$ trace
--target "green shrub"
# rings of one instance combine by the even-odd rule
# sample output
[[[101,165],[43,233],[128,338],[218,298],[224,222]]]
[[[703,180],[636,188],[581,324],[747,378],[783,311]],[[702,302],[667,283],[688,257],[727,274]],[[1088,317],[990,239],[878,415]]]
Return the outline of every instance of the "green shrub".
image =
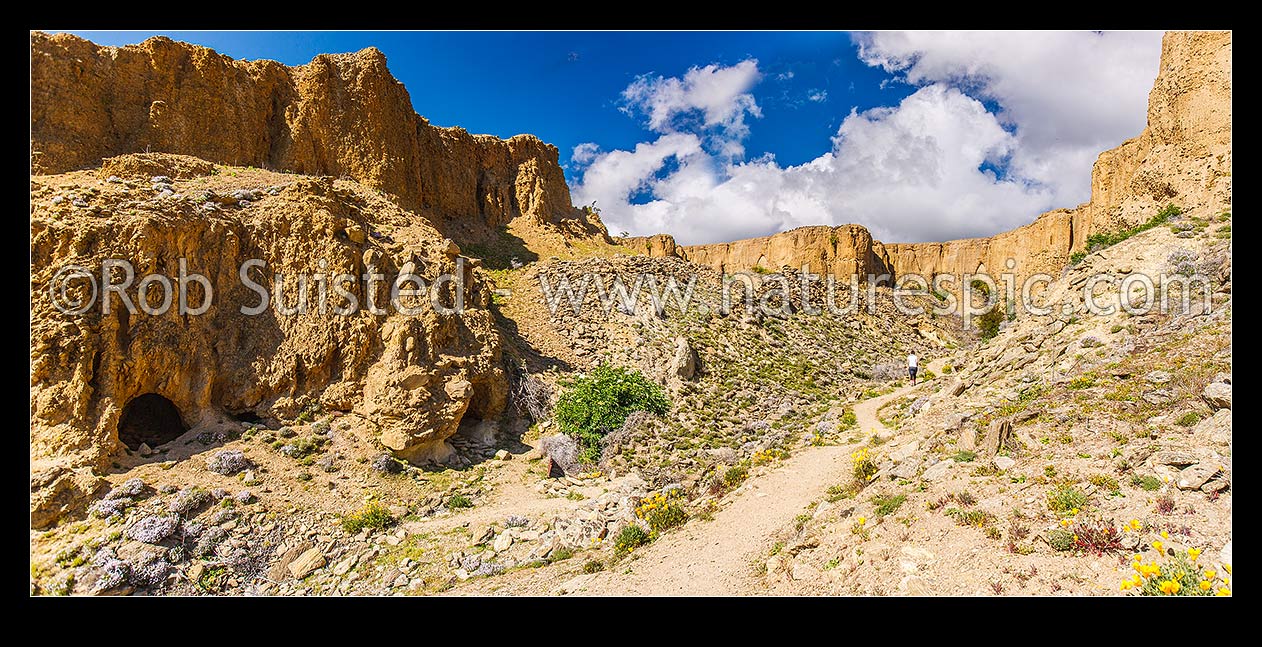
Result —
[[[998,304],[997,304],[977,319],[982,340],[988,340],[995,337],[998,333],[1000,324],[1004,321],[1005,317]]]
[[[1047,497],[1049,509],[1060,514],[1070,514],[1075,510],[1080,510],[1087,502],[1089,496],[1068,484],[1054,489],[1048,493]]]
[[[903,494],[893,495],[894,496],[886,495],[874,497],[871,501],[875,506],[875,514],[882,517],[894,513],[903,504],[907,496]]]
[[[380,529],[394,524],[396,520],[386,506],[374,501],[369,503],[358,511],[345,514],[341,518],[341,524],[347,533],[354,534],[366,528],[373,529]]]
[[[1073,532],[1063,528],[1057,528],[1049,532],[1047,536],[1047,540],[1050,546],[1056,551],[1061,552],[1072,550],[1076,544],[1074,537]]]
[[[1194,425],[1201,420],[1200,414],[1194,411],[1190,411],[1180,416],[1176,422],[1180,426],[1189,427]]]
[[[614,542],[615,552],[618,554],[626,554],[631,552],[636,548],[652,542],[652,536],[637,524],[630,524],[622,528],[615,538]]]
[[[1150,475],[1141,476],[1135,475],[1131,481],[1132,485],[1147,491],[1155,491],[1161,488],[1162,482],[1154,476]]]
[[[1116,491],[1119,489],[1118,481],[1111,475],[1100,473],[1090,477],[1089,482],[1096,486],[1111,492]]]
[[[731,466],[723,473],[723,482],[726,487],[733,488],[741,484],[748,477],[748,470],[743,466]]]
[[[598,560],[590,560],[583,565],[583,573],[592,574],[600,572],[605,569],[604,563]]]
[[[975,279],[970,282],[970,289],[984,297],[989,297],[990,291],[990,287],[986,282],[979,279]]]
[[[840,419],[841,429],[849,429],[857,425],[857,417],[853,410],[846,410],[842,415]]]
[[[951,458],[956,462],[971,462],[976,458],[976,454],[974,451],[964,450],[960,450]]]
[[[590,374],[575,381],[560,397],[555,408],[555,418],[562,432],[575,438],[582,447],[579,459],[589,463],[598,461],[601,440],[604,435],[620,427],[632,412],[645,411],[660,415],[669,411],[669,403],[661,387],[649,380],[638,371],[605,365],[595,367]]]
[[[453,510],[473,507],[473,503],[469,498],[462,494],[455,494],[448,499],[447,504],[447,508]]]

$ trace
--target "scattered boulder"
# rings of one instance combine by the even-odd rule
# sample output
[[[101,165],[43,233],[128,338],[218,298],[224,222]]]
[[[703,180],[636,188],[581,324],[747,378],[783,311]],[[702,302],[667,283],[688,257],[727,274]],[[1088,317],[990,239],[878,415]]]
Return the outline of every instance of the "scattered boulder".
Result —
[[[85,507],[92,496],[106,485],[106,480],[93,474],[90,468],[71,469],[64,466],[57,466],[33,472],[31,477],[30,522],[32,528],[38,529],[48,527],[67,514]]]
[[[1230,383],[1220,382],[1213,382],[1206,386],[1202,393],[1202,398],[1215,410],[1231,408],[1232,391],[1232,387]]]
[[[671,376],[684,380],[690,380],[696,375],[697,361],[696,353],[685,337],[677,337],[675,341],[675,353],[669,369]]]
[[[922,475],[922,478],[927,481],[935,481],[940,479],[946,475],[952,468],[954,462],[949,460],[941,461],[928,468]]]
[[[301,579],[318,569],[326,565],[327,561],[322,552],[317,548],[310,548],[299,555],[293,561],[289,563],[287,567],[291,575],[297,579]]]
[[[1176,482],[1179,489],[1188,490],[1199,489],[1220,470],[1217,465],[1208,465],[1203,463],[1188,467],[1179,472]]]
[[[980,452],[983,456],[988,458],[993,457],[998,453],[999,449],[1005,445],[1010,437],[1012,432],[1012,424],[1010,419],[1005,418],[992,421],[988,427],[985,439],[981,445]]]
[[[1232,433],[1232,414],[1230,409],[1220,409],[1212,416],[1197,423],[1193,429],[1193,438],[1199,441],[1222,445],[1231,443]]]
[[[1200,460],[1193,454],[1187,451],[1177,450],[1165,450],[1154,453],[1150,460],[1155,465],[1170,465],[1182,467],[1195,464]]]

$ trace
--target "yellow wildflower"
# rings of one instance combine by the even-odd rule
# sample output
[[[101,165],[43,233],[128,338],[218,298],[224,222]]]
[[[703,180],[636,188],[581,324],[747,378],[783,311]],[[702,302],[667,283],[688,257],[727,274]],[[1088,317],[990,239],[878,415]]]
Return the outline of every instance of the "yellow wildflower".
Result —
[[[1077,508],[1073,508],[1071,511],[1071,515],[1075,515],[1075,516],[1079,514],[1079,509]]]
[[[1220,597],[1231,596],[1231,593],[1229,589],[1224,587],[1217,590],[1215,595]]]
[[[1232,569],[1230,564],[1223,564],[1222,566],[1225,571],[1229,574],[1233,573],[1232,572]]]
[[[1212,570],[1205,570],[1204,575],[1205,579],[1210,580],[1215,579],[1216,575],[1216,571]]]
[[[1135,575],[1131,580],[1136,588],[1137,587],[1142,586],[1143,582],[1143,578],[1139,575]]]
[[[1068,527],[1071,523],[1067,520],[1061,519],[1060,523],[1062,527]]]
[[[1133,585],[1129,579],[1127,580],[1123,580],[1120,585],[1120,590],[1125,591],[1129,590]]]
[[[858,523],[863,526],[866,522],[866,517],[862,516],[858,518]]]
[[[1177,594],[1181,588],[1181,585],[1176,580],[1167,580],[1160,583],[1160,588],[1161,592],[1170,595]]]
[[[1139,530],[1142,529],[1142,523],[1137,519],[1133,519],[1130,523],[1132,528],[1135,530]]]
[[[1161,537],[1168,540],[1169,536],[1168,531],[1164,530],[1163,529],[1160,533]]]
[[[1163,544],[1160,540],[1156,540],[1152,542],[1152,548],[1159,553],[1163,552]]]
[[[1196,561],[1202,551],[1196,548],[1192,548],[1188,550],[1188,555],[1191,561]]]
[[[1204,591],[1209,591],[1212,587],[1212,583],[1209,581],[1201,581],[1199,584],[1200,589]]]

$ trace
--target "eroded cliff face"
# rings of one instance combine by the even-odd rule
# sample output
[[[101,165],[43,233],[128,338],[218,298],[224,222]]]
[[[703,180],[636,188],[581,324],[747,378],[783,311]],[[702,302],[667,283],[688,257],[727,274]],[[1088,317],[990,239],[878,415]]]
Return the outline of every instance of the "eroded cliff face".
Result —
[[[31,378],[32,523],[48,524],[92,491],[92,469],[102,470],[125,445],[138,450],[139,439],[120,437],[128,405],[151,393],[167,400],[177,413],[179,429],[157,429],[150,418],[145,433],[208,434],[239,432],[241,421],[291,420],[310,407],[348,414],[399,456],[417,462],[446,456],[444,441],[465,424],[498,418],[509,390],[500,358],[500,338],[489,310],[490,293],[476,262],[459,256],[459,247],[419,217],[355,182],[242,169],[218,169],[203,160],[159,154],[109,158],[101,170],[32,177]],[[81,315],[57,310],[58,270],[71,264],[91,269],[100,287],[106,258],[133,262],[136,278],[125,292],[136,307],[131,312],[116,295],[106,313],[98,302]],[[157,315],[141,311],[138,281],[157,272],[176,282],[182,258],[188,273],[203,274],[212,286],[212,302],[204,314],[180,314],[174,304],[163,311],[161,288],[148,298]],[[402,297],[419,312],[408,313],[391,303],[390,286],[399,272],[415,272],[431,287],[441,275],[452,277],[421,298]],[[355,311],[341,315],[332,308],[351,304],[326,284],[323,310],[316,276],[330,277],[340,272],[358,277],[342,285],[354,296]],[[240,277],[240,267],[253,258],[266,264],[248,275],[269,292],[270,306],[257,315],[241,311],[258,305],[262,297]],[[201,305],[203,288],[189,282],[190,308]],[[154,170],[174,179],[157,192],[150,182]],[[385,278],[371,287],[362,278],[370,266]],[[306,311],[294,311],[303,292],[300,281],[306,281]],[[73,294],[88,295],[82,281],[71,285]],[[379,312],[367,310],[370,294]],[[149,440],[152,446],[175,438]]]
[[[372,47],[353,54],[323,54],[303,66],[289,67],[274,61],[239,61],[202,47],[158,37],[124,47],[102,47],[70,34],[32,34],[32,165],[38,175],[91,168],[108,156],[142,152],[180,153],[219,163],[348,178],[399,197],[399,205],[428,218],[438,229],[460,241],[481,240],[508,222],[523,216],[537,225],[559,225],[571,235],[605,236],[572,206],[555,147],[527,134],[506,140],[433,126],[413,111],[409,93],[388,71],[384,54]]]
[[[1164,36],[1159,75],[1149,96],[1148,125],[1140,135],[1100,155],[1093,167],[1091,201],[1073,208],[1049,211],[1027,225],[989,237],[933,243],[880,243],[858,225],[806,227],[765,237],[720,244],[680,247],[658,241],[648,249],[651,254],[676,255],[726,271],[746,270],[758,266],[770,269],[810,265],[813,271],[842,275],[890,272],[897,276],[914,273],[929,277],[942,272],[958,275],[984,271],[996,276],[1009,271],[1019,279],[1040,272],[1058,275],[1074,252],[1084,250],[1091,233],[1111,232],[1147,221],[1166,205],[1175,204],[1194,216],[1209,217],[1231,208],[1231,32],[1169,32]]]

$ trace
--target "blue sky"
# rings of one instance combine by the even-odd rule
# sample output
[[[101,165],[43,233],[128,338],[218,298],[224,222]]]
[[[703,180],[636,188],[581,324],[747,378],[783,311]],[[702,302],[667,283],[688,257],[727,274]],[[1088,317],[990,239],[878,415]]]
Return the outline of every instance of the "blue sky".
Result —
[[[1027,222],[1042,210],[1076,204],[1088,198],[1090,164],[1097,153],[1137,134],[1143,126],[1146,93],[1155,76],[1160,34],[1066,32],[939,34],[804,32],[175,32],[161,35],[210,47],[229,56],[301,65],[322,52],[347,52],[374,45],[386,54],[391,72],[408,87],[416,111],[435,124],[502,136],[528,132],[558,146],[577,204],[596,200],[611,230],[643,234],[666,231],[688,244],[771,233],[804,224],[862,223],[884,240],[930,240],[988,234]],[[104,46],[137,43],[158,32],[84,32],[74,32]]]
[[[276,60],[291,66],[305,64],[319,53],[356,51],[374,45],[386,54],[391,72],[408,87],[416,111],[438,126],[461,126],[472,132],[508,137],[521,133],[533,133],[568,154],[579,143],[597,140],[607,148],[634,146],[643,132],[637,122],[617,110],[619,93],[640,74],[682,75],[690,66],[714,63],[730,65],[749,58],[758,59],[760,68],[770,75],[794,74],[782,81],[777,75],[755,93],[764,114],[745,145],[751,157],[772,152],[782,163],[799,164],[815,157],[828,148],[828,139],[853,105],[861,110],[898,101],[913,90],[905,85],[879,86],[890,75],[861,63],[848,33],[613,32],[110,32],[76,31],[97,44],[117,46],[139,42],[158,34],[208,47],[235,58]],[[828,92],[825,102],[807,100],[814,89]]]

